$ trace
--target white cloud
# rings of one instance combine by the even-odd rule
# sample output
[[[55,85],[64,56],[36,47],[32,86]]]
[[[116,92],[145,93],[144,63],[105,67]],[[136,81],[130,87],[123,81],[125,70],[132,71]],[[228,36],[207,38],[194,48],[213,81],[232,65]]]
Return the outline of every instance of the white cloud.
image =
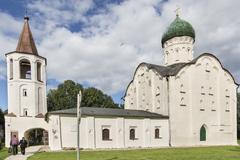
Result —
[[[240,55],[240,31],[239,27],[240,21],[238,17],[240,11],[238,8],[240,2],[234,0],[230,1],[219,0],[211,1],[204,0],[200,1],[186,0],[180,2],[176,0],[163,2],[156,0],[134,0],[124,1],[119,4],[110,4],[100,10],[97,14],[89,15],[85,14],[90,10],[97,6],[91,1],[87,0],[75,1],[47,1],[37,0],[28,5],[33,14],[31,18],[31,25],[35,39],[37,39],[39,53],[48,59],[48,78],[54,78],[60,81],[67,79],[72,79],[81,83],[86,82],[107,92],[113,94],[124,90],[131,79],[135,69],[140,62],[145,61],[157,64],[161,64],[162,60],[161,37],[166,28],[175,17],[174,11],[178,5],[182,8],[181,17],[191,23],[195,27],[196,35],[195,56],[205,52],[210,52],[218,56],[223,63],[234,75],[239,82]],[[16,39],[8,36],[0,32],[0,43],[4,44],[5,48],[14,48],[11,46],[16,46]],[[69,29],[72,24],[83,24],[84,28],[77,32],[73,32]],[[19,28],[19,22],[10,17],[13,21],[10,23],[16,23]],[[10,38],[9,43],[3,42],[5,38]],[[160,9],[161,15],[158,15],[156,8]],[[0,25],[0,29],[5,27]]]

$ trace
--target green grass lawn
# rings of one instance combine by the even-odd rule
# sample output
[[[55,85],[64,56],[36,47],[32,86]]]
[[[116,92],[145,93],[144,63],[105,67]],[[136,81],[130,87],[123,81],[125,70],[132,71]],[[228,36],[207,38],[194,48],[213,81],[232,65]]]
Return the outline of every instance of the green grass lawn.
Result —
[[[240,160],[240,146],[224,146],[222,147],[208,147],[186,148],[175,148],[153,149],[148,149],[128,150],[122,150],[100,151],[81,151],[81,160]],[[76,160],[76,152],[43,152],[41,153],[37,153],[28,159],[29,160]]]
[[[4,148],[0,150],[0,160],[4,160],[8,155],[7,148]]]

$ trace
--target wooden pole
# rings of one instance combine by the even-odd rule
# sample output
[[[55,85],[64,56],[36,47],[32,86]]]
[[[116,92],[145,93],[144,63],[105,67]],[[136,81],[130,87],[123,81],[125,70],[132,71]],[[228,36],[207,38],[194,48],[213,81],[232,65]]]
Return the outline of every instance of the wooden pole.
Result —
[[[77,160],[80,160],[80,129],[81,115],[81,111],[80,107],[82,98],[82,94],[80,89],[78,96],[77,94]]]

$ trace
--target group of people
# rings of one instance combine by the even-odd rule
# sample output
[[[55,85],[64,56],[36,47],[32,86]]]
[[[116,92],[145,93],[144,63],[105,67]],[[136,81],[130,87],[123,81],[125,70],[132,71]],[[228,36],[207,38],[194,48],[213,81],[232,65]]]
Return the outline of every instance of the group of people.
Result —
[[[17,137],[15,136],[17,135],[13,135],[13,137],[12,137],[10,142],[11,150],[12,154],[14,155],[18,154],[18,145],[20,145],[20,147],[22,155],[25,155],[25,149],[27,146],[27,142],[24,137],[19,141]]]

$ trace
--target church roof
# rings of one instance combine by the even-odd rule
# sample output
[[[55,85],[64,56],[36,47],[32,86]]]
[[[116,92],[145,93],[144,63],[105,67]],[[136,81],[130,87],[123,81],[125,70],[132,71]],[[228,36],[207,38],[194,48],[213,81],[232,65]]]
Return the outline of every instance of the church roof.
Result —
[[[184,36],[189,36],[193,38],[195,41],[195,32],[191,24],[188,22],[182,19],[180,19],[178,15],[177,15],[175,19],[170,25],[167,29],[167,31],[163,34],[162,39],[162,45],[168,40],[175,37]]]
[[[24,25],[21,33],[19,39],[18,44],[16,50],[16,52],[31,54],[38,55],[38,52],[32,35],[29,24],[29,17],[24,17]]]
[[[145,118],[162,119],[168,119],[168,116],[166,116],[159,114],[146,111],[140,110],[131,110],[125,109],[109,108],[105,108],[87,107],[81,107],[82,115],[85,116],[101,116],[118,117],[134,117]],[[76,108],[73,108],[69,109],[61,110],[49,112],[49,114],[60,114],[75,115],[77,114],[77,110]]]
[[[220,64],[223,70],[227,72],[232,78],[235,84],[238,85],[239,85],[235,80],[232,74],[225,68],[223,66],[217,57],[212,54],[208,53],[204,53],[199,56],[195,58],[191,61],[186,63],[178,63],[167,66],[164,66],[153,64],[148,63],[144,62],[140,63],[135,71],[134,75],[135,77],[136,72],[140,66],[144,65],[147,66],[148,69],[152,69],[154,70],[162,76],[162,77],[175,76],[179,73],[180,70],[186,66],[193,64],[195,64],[200,57],[205,56],[210,56],[216,59]],[[127,90],[130,85],[133,81],[132,79],[128,85],[124,95],[122,98],[123,98],[123,100],[126,95]]]
[[[179,70],[180,71],[186,64],[187,63],[181,63],[173,64],[169,66],[163,66],[147,63],[141,63],[144,64],[149,68],[147,69],[153,69],[158,72],[161,76],[165,77],[166,76],[173,76],[177,74]]]

